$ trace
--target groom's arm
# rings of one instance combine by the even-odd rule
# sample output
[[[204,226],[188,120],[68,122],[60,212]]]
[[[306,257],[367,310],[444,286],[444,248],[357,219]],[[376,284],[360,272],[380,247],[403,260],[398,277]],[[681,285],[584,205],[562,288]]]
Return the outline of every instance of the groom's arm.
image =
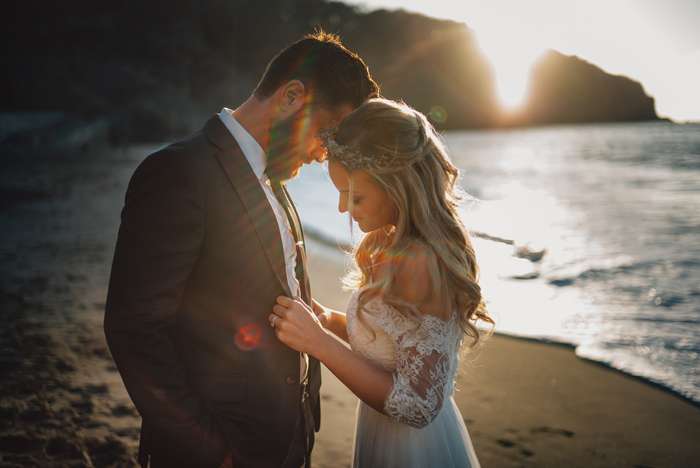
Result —
[[[110,349],[130,396],[145,421],[167,440],[167,451],[185,466],[217,468],[227,455],[228,450],[216,422],[195,393],[185,383],[185,372],[179,361],[176,349],[167,332],[175,322],[184,288],[199,254],[204,228],[204,210],[199,182],[195,173],[180,155],[166,150],[149,156],[138,168],[129,184],[113,263],[105,314],[105,332]]]

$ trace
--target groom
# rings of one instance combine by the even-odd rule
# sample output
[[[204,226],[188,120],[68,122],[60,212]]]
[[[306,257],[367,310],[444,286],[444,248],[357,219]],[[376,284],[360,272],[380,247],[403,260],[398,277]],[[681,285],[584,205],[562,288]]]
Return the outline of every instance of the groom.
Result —
[[[136,170],[129,185],[112,268],[104,324],[108,344],[129,393],[143,419],[139,457],[140,466],[153,468],[282,467],[308,467],[315,434],[320,425],[320,369],[318,361],[295,351],[278,341],[267,319],[279,295],[300,296],[311,305],[303,233],[283,182],[295,176],[302,165],[324,160],[325,151],[314,137],[317,130],[342,118],[379,90],[361,59],[343,47],[335,36],[321,32],[304,38],[281,51],[271,62],[251,98],[234,111],[225,108],[195,133],[149,156]]]

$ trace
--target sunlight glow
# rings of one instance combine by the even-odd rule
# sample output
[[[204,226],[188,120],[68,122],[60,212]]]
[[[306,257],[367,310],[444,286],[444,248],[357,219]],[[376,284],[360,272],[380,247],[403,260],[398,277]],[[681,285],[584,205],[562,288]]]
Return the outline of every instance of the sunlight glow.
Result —
[[[516,47],[511,43],[510,38],[504,37],[490,38],[486,35],[479,35],[479,42],[482,49],[494,67],[496,86],[501,103],[507,110],[513,110],[523,104],[528,87],[529,73],[534,62],[544,50],[534,45],[528,45],[520,44]]]
[[[497,87],[504,106],[512,109],[521,102],[526,92],[529,69],[542,51],[552,48],[566,55],[575,55],[601,68],[608,73],[627,76],[642,83],[646,92],[655,98],[658,115],[680,121],[700,121],[700,97],[696,83],[700,82],[700,30],[696,26],[700,8],[695,0],[667,0],[663,2],[652,0],[574,0],[563,2],[559,0],[493,0],[488,2],[468,0],[433,0],[429,2],[414,0],[350,0],[370,8],[401,8],[435,17],[466,23],[474,32],[485,54],[493,64]]]

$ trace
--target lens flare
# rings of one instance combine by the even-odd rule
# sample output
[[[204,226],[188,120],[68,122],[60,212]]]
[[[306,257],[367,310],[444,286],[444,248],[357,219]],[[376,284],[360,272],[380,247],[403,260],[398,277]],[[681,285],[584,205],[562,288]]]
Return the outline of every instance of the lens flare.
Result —
[[[447,119],[447,112],[443,107],[439,106],[433,106],[430,110],[428,117],[438,123],[444,123]]]
[[[241,327],[235,337],[235,342],[239,349],[246,351],[249,351],[257,347],[260,341],[261,335],[261,329],[259,325],[252,323]]]

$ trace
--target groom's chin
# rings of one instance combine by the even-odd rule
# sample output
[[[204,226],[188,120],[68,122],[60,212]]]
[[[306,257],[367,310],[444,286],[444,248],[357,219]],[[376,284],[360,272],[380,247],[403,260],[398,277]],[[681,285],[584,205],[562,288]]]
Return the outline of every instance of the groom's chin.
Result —
[[[283,181],[287,181],[295,178],[299,175],[300,169],[301,168],[296,168],[291,171],[291,172],[287,174],[283,180]]]

